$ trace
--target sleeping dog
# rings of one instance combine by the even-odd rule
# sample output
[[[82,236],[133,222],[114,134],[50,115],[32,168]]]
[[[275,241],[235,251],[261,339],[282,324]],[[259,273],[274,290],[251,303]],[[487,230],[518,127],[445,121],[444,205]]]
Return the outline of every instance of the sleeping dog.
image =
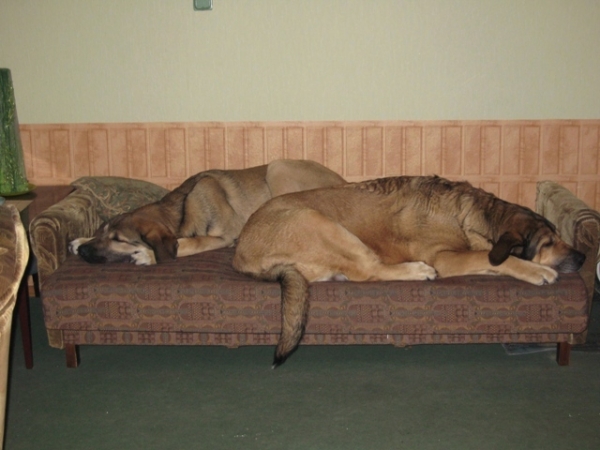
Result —
[[[254,211],[266,201],[278,195],[310,189],[346,184],[341,176],[314,161],[302,160],[276,160],[267,165],[239,170],[209,170],[190,177],[180,186],[160,200],[127,213],[116,216],[101,226],[92,237],[78,238],[70,243],[71,252],[79,255],[89,263],[130,262],[140,265],[146,265],[233,245],[246,221]]]
[[[559,272],[576,272],[584,262],[585,256],[561,240],[554,225],[529,209],[500,199],[465,182],[454,182],[438,177],[393,177],[292,194],[272,199],[264,205],[249,219],[240,236],[233,263],[236,270],[264,280],[279,280],[282,286],[282,331],[275,354],[274,367],[284,362],[300,341],[308,315],[308,287],[311,282],[333,279],[347,279],[352,281],[399,280],[420,280],[473,274],[506,275],[538,285],[555,282]]]

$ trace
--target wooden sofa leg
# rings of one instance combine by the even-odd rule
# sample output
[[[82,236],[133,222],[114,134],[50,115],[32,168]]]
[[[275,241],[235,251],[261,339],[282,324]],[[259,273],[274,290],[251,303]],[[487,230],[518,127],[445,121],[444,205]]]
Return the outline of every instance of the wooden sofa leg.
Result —
[[[557,363],[561,366],[565,366],[569,365],[570,360],[571,344],[567,342],[559,342],[557,345]]]
[[[76,345],[74,344],[65,344],[65,350],[67,367],[70,368],[77,368],[78,366],[78,349]]]

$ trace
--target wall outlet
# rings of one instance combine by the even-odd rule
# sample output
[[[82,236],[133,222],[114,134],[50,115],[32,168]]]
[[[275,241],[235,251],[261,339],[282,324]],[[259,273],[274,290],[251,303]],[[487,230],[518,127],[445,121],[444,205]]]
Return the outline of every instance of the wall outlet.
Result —
[[[194,10],[199,11],[212,10],[212,0],[193,0]]]

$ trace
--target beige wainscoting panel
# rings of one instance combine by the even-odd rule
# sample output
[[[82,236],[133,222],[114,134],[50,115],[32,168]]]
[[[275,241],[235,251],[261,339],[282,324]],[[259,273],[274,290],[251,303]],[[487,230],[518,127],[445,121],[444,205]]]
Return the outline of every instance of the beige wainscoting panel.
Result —
[[[20,125],[29,181],[37,185],[65,184],[83,176],[122,176],[150,181],[168,188],[174,188],[190,175],[212,168],[238,169],[263,164],[278,158],[309,159],[322,163],[352,182],[384,176],[437,174],[452,179],[465,179],[509,201],[533,207],[536,181],[548,179],[559,182],[596,209],[600,209],[600,119],[575,121],[424,121],[330,122],[144,123]]]

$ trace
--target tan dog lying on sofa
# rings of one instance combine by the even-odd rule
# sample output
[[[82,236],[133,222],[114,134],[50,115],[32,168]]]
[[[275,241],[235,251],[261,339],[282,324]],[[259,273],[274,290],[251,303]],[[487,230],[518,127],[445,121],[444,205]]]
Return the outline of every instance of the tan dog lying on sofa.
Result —
[[[394,177],[287,195],[270,200],[249,219],[240,236],[233,262],[235,270],[266,280],[280,280],[282,287],[282,331],[275,354],[274,368],[284,362],[300,341],[308,315],[308,286],[311,282],[341,278],[353,281],[402,280],[418,280],[474,274],[506,275],[538,285],[555,282],[559,272],[578,271],[586,257],[562,241],[551,223],[529,209],[504,201],[465,182],[453,182],[437,177]]]
[[[115,217],[101,226],[91,238],[77,238],[69,244],[71,252],[79,255],[87,262],[100,263],[130,261],[141,266],[215,249],[232,246],[250,215],[265,202],[275,196],[304,190],[346,184],[339,175],[314,161],[302,160],[276,160],[267,165],[241,170],[209,170],[191,177],[159,201]]]

